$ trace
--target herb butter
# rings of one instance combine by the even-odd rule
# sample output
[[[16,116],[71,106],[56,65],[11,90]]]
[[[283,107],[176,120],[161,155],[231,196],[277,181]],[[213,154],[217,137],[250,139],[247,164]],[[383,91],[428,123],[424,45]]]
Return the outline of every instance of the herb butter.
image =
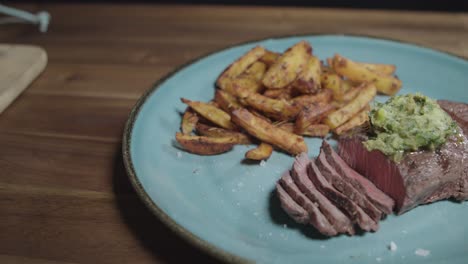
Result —
[[[370,113],[370,118],[373,134],[364,144],[369,151],[374,150],[379,150],[397,162],[401,160],[406,152],[416,151],[422,149],[426,149],[433,150],[446,142],[447,137],[457,132],[457,125],[445,111],[438,105],[436,101],[419,93],[391,97],[386,103],[376,103]]]

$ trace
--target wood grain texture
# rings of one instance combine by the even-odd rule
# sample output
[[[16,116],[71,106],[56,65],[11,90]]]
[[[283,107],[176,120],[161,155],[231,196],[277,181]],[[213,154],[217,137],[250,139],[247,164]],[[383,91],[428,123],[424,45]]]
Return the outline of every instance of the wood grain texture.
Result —
[[[217,263],[214,259],[194,248],[175,235],[145,208],[132,189],[124,171],[120,150],[122,130],[130,110],[141,94],[157,80],[180,64],[222,47],[251,40],[287,34],[326,33],[347,33],[371,35],[414,42],[468,57],[468,14],[457,14],[271,7],[154,5],[48,4],[44,3],[18,6],[31,11],[47,10],[53,15],[50,30],[47,34],[38,33],[36,27],[22,24],[14,25],[0,25],[0,42],[40,45],[48,52],[49,64],[44,72],[0,117],[0,171],[0,263]]]

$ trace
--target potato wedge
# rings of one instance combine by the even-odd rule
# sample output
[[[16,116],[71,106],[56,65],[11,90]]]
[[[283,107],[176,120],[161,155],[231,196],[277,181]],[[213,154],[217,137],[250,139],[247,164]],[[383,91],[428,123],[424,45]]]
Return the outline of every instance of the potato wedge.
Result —
[[[311,54],[311,47],[309,43],[305,41],[301,41],[288,49],[288,50],[284,52],[268,70],[265,74],[262,82],[264,86],[270,89],[279,89],[284,87],[288,85],[294,81],[303,68]]]
[[[323,137],[327,136],[330,130],[329,126],[324,124],[316,124],[308,126],[303,132],[302,130],[302,135],[312,137]]]
[[[273,118],[277,120],[290,120],[295,118],[299,112],[300,108],[293,104],[283,99],[273,99],[269,98],[257,93],[253,93],[243,99],[249,106],[263,113],[268,116]]]
[[[323,103],[328,103],[332,100],[333,96],[333,92],[331,90],[327,89],[322,89],[321,92],[320,92],[315,95],[304,95],[296,97],[292,99],[292,103],[297,106],[301,109],[305,107],[308,107],[314,104]]]
[[[264,63],[269,67],[275,63],[276,61],[281,55],[280,53],[274,52],[267,50],[265,50],[265,54],[258,60]]]
[[[269,144],[265,143],[261,143],[259,146],[246,152],[245,157],[246,159],[257,160],[266,160],[271,156],[273,149],[273,147]]]
[[[333,97],[335,100],[342,101],[344,93],[345,93],[344,89],[347,88],[343,85],[343,81],[339,75],[335,73],[325,73],[321,75],[321,79],[322,87],[325,89],[330,89],[333,93]]]
[[[331,104],[318,104],[301,110],[296,119],[294,133],[299,135],[303,135],[307,128],[312,125],[319,123],[326,115],[332,112],[336,108]]]
[[[353,87],[344,94],[342,98],[341,102],[348,102],[352,100],[358,95],[361,90],[362,87],[366,85],[367,84],[362,84],[362,85],[355,87]]]
[[[235,144],[232,138],[223,138],[209,137],[199,136],[187,135],[177,132],[176,137],[177,142],[182,146],[182,148],[189,152],[200,155],[213,155],[223,153],[228,151],[232,149]]]
[[[235,144],[252,144],[252,142],[248,135],[244,134],[240,132],[233,131],[207,125],[201,123],[197,123],[199,124],[196,124],[196,130],[198,134],[202,136],[213,137],[232,138],[233,142],[235,142]]]
[[[401,81],[396,77],[379,74],[366,68],[365,66],[343,57],[338,54],[334,56],[333,63],[333,67],[337,73],[348,78],[349,79],[354,82],[374,82],[378,92],[388,95],[393,95],[397,93],[400,89],[402,85]]]
[[[259,139],[264,142],[268,143],[281,149],[293,155],[296,155],[303,152],[307,152],[307,146],[304,141],[303,137],[288,132],[275,126],[252,114],[246,109],[241,108],[233,111],[232,114],[232,120],[241,127],[245,129],[249,134]]]
[[[293,94],[293,89],[291,86],[287,86],[287,87],[280,89],[268,89],[263,92],[263,94],[264,96],[276,99],[284,99],[288,100],[292,98],[294,93]]]
[[[343,124],[350,119],[372,101],[375,96],[377,91],[375,85],[372,83],[367,83],[361,87],[358,95],[352,100],[344,106],[335,111],[330,114],[325,118],[324,123],[328,125],[332,130]]]
[[[198,115],[189,107],[187,107],[183,115],[181,125],[181,130],[183,134],[187,134],[187,135],[191,134],[194,130],[199,120]]]
[[[349,131],[354,128],[362,125],[367,122],[368,122],[369,118],[369,109],[370,108],[366,107],[358,113],[349,120],[335,129],[334,131],[337,135],[341,135],[346,132]]]
[[[206,119],[223,128],[234,130],[236,129],[236,126],[231,122],[231,118],[229,114],[220,109],[215,106],[203,102],[193,101],[183,98],[181,98],[181,101],[189,106],[196,112]]]
[[[264,63],[260,61],[256,61],[248,68],[247,68],[245,72],[240,75],[242,76],[246,76],[252,78],[258,82],[261,82],[265,73],[267,69],[267,65]]]
[[[295,90],[301,94],[315,94],[321,87],[321,78],[320,76],[322,71],[321,66],[320,60],[314,56],[310,56],[303,69],[298,75],[297,78],[291,85]]]
[[[261,83],[253,78],[252,76],[238,76],[240,77],[233,78],[228,80],[224,82],[224,88],[223,90],[231,94],[236,95],[237,91],[238,88],[242,88],[246,91],[251,92],[259,92],[263,87]]]
[[[378,64],[370,63],[356,62],[359,64],[363,66],[371,71],[385,75],[390,75],[394,74],[395,70],[396,70],[396,66],[391,64]]]
[[[235,78],[242,74],[248,67],[257,61],[265,54],[265,49],[260,46],[256,46],[226,68],[216,81],[216,85],[222,89],[224,89],[227,81],[228,83],[231,79]]]
[[[278,124],[275,124],[275,126],[288,132],[293,133],[294,133],[295,125],[294,123],[290,122],[282,122]]]
[[[229,113],[232,109],[234,109],[242,107],[235,96],[223,90],[217,89],[215,93],[215,97],[214,99],[222,110]]]

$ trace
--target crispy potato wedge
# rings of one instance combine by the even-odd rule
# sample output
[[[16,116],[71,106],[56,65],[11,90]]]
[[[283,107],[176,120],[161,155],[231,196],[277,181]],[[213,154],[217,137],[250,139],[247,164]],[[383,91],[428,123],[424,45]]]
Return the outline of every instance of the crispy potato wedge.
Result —
[[[342,98],[341,102],[348,102],[352,100],[358,95],[361,90],[362,87],[366,85],[367,84],[361,84],[360,86],[354,87],[353,87],[344,94]]]
[[[237,94],[239,88],[243,88],[243,91],[254,92],[259,92],[263,87],[261,83],[253,78],[252,76],[238,76],[240,77],[233,78],[228,80],[224,82],[224,88],[223,90],[231,94],[236,95],[236,92]]]
[[[291,122],[281,122],[279,123],[274,125],[277,127],[291,133],[294,133],[295,128],[295,124]]]
[[[301,41],[288,49],[277,59],[273,65],[272,64],[266,73],[262,81],[264,86],[270,89],[279,89],[285,87],[294,81],[305,65],[311,55],[311,47],[309,43],[305,41]]]
[[[378,64],[370,63],[356,62],[359,64],[363,66],[371,71],[385,75],[390,75],[394,74],[395,70],[396,70],[396,66],[391,64]]]
[[[335,106],[331,104],[318,104],[307,108],[302,109],[298,115],[295,122],[295,126],[294,133],[301,135],[306,131],[309,126],[319,123],[326,115],[332,112],[335,108]]]
[[[308,126],[303,132],[302,130],[302,135],[312,137],[323,137],[327,136],[330,130],[329,126],[325,124],[316,124]]]
[[[216,81],[216,85],[222,89],[225,89],[225,85],[232,79],[237,77],[243,73],[248,67],[257,61],[265,54],[265,49],[260,46],[256,46],[226,68]]]
[[[233,111],[232,114],[232,120],[241,127],[245,129],[249,134],[259,139],[263,142],[265,142],[277,147],[293,155],[296,155],[302,152],[307,152],[307,146],[304,141],[303,137],[288,132],[282,129],[278,128],[262,119],[257,117],[245,109],[241,108]]]
[[[327,61],[327,65],[332,69],[333,69],[333,58],[327,58],[326,61]]]
[[[292,103],[295,105],[300,107],[300,109],[311,106],[312,105],[320,103],[330,103],[333,97],[333,93],[331,90],[327,89],[322,89],[320,92],[315,95],[306,95],[298,96],[292,99]]]
[[[325,118],[324,123],[328,125],[332,130],[343,124],[350,119],[372,101],[375,96],[377,91],[375,85],[372,83],[367,83],[361,87],[358,95],[352,100],[344,106],[335,111],[330,114]]]
[[[300,112],[300,108],[293,104],[288,101],[281,99],[273,99],[265,96],[258,93],[252,93],[244,88],[238,88],[236,93],[238,97],[250,107],[265,114],[266,115],[273,118],[277,120],[287,120],[292,119]]]
[[[196,130],[198,134],[202,136],[213,137],[232,138],[233,142],[235,142],[235,144],[252,144],[252,142],[248,135],[244,134],[240,132],[233,131],[207,125],[201,123],[197,123],[199,124],[196,124]]]
[[[366,107],[358,113],[349,120],[335,129],[334,131],[337,135],[341,135],[346,132],[349,131],[354,128],[360,126],[369,121],[369,117],[368,112],[369,114],[369,109],[370,108]]]
[[[269,67],[275,63],[276,61],[281,55],[282,54],[274,52],[267,50],[266,49],[264,55],[258,60],[264,63]]]
[[[181,130],[183,134],[187,134],[188,135],[192,133],[194,131],[199,119],[198,115],[189,107],[187,107],[183,115],[181,123]]]
[[[231,118],[229,114],[220,109],[215,106],[211,105],[207,103],[196,101],[191,101],[181,97],[181,101],[191,107],[193,110],[206,119],[219,126],[226,129],[235,130],[236,126],[231,122]]]
[[[271,156],[273,149],[273,147],[269,144],[265,143],[261,143],[259,146],[246,152],[245,157],[246,159],[257,160],[266,160]]]
[[[200,155],[213,155],[223,153],[228,151],[232,149],[236,142],[233,142],[233,138],[209,137],[199,136],[187,135],[177,132],[176,137],[177,142],[182,146],[182,148],[189,152]]]
[[[315,94],[321,87],[321,64],[318,58],[314,56],[310,56],[303,69],[298,75],[296,80],[291,85],[295,90],[301,94]]]
[[[254,62],[241,76],[247,76],[251,78],[252,78],[258,82],[261,82],[265,73],[267,69],[267,65],[264,63],[260,61],[256,61],[258,62]]]
[[[229,113],[233,109],[239,108],[242,107],[235,96],[223,90],[217,89],[215,93],[215,97],[214,99],[221,109]]]
[[[347,88],[343,85],[343,81],[339,75],[335,73],[325,73],[321,75],[321,79],[322,87],[325,89],[330,89],[333,93],[333,97],[335,100],[342,101],[345,90],[343,89]]]
[[[263,92],[263,94],[264,96],[276,99],[284,99],[288,100],[292,98],[294,94],[293,89],[293,87],[289,86],[286,87],[282,89],[268,89]]]
[[[402,85],[401,81],[395,77],[379,74],[375,72],[370,70],[364,66],[360,64],[341,56],[336,54],[333,60],[333,67],[337,73],[348,78],[349,79],[354,82],[374,82],[378,92],[388,95],[393,95],[397,93],[400,89]]]

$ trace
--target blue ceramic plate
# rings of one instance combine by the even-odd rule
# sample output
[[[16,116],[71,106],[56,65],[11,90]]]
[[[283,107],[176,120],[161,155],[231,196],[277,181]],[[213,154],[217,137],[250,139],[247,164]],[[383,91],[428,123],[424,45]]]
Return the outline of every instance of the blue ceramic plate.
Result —
[[[312,44],[315,55],[323,59],[338,53],[355,60],[393,64],[397,65],[397,74],[404,84],[400,93],[421,92],[433,98],[468,102],[468,62],[463,59],[426,48],[398,42],[365,37],[335,35],[305,36],[270,39],[239,45],[211,54],[181,68],[161,81],[143,96],[132,112],[125,131],[123,148],[126,166],[132,182],[145,203],[166,223],[178,233],[203,249],[229,262],[290,263],[468,263],[468,202],[460,203],[445,201],[419,207],[401,216],[390,216],[381,222],[379,231],[354,237],[342,236],[326,239],[317,234],[313,227],[295,224],[281,209],[274,191],[274,186],[281,173],[290,167],[293,161],[291,156],[275,152],[264,166],[241,163],[245,152],[250,146],[236,146],[233,151],[218,156],[199,156],[187,153],[176,148],[174,136],[179,129],[181,118],[180,113],[186,108],[179,100],[184,97],[194,100],[208,101],[213,97],[215,79],[231,62],[256,45],[262,45],[271,50],[280,52],[301,40],[307,40]],[[320,140],[307,138],[310,156],[317,154]],[[418,248],[427,250],[431,253],[425,257],[414,254]],[[389,251],[388,246],[392,240],[397,246],[397,251]],[[382,95],[378,100],[387,99]]]

